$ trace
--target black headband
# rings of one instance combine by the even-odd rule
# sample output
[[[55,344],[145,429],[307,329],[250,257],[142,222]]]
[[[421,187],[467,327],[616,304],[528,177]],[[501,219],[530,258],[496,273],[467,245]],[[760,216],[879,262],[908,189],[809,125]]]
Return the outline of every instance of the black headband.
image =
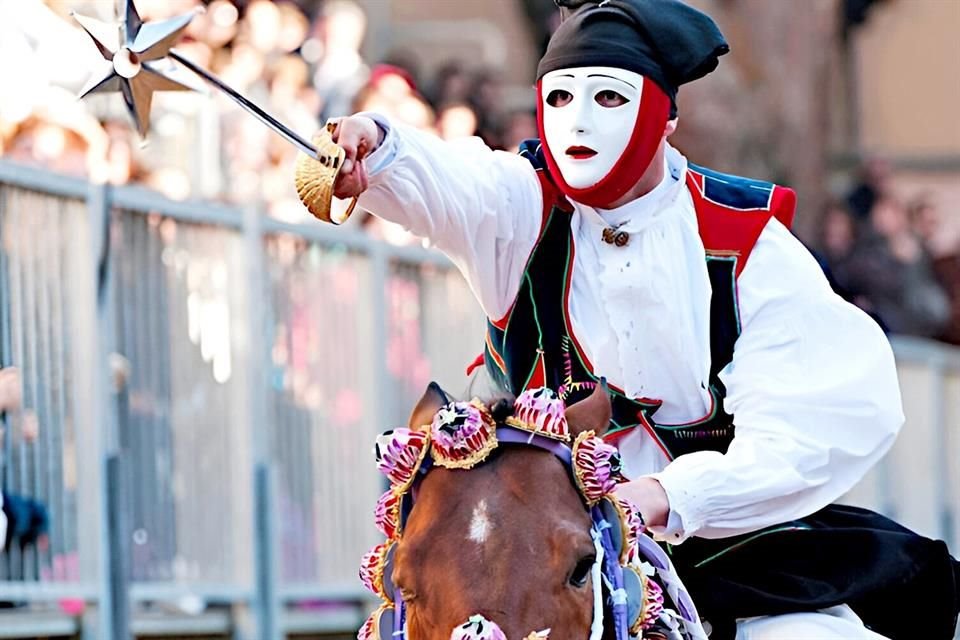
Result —
[[[728,52],[729,48],[718,28],[709,16],[677,0],[607,0],[598,4],[591,2],[580,8],[562,23],[551,39],[546,52],[538,65],[537,80],[553,70],[590,66],[605,66],[629,70],[644,76],[656,83],[671,99],[671,117],[676,116],[676,94],[681,85],[705,76],[717,67],[719,56]]]

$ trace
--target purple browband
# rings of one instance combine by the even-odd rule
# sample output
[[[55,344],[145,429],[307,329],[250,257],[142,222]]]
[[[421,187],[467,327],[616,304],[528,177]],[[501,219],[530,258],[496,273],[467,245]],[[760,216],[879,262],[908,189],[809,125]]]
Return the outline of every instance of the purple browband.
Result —
[[[496,434],[498,442],[512,444],[530,445],[549,452],[553,454],[568,466],[572,466],[572,449],[564,443],[558,440],[509,426],[503,425],[496,428]]]

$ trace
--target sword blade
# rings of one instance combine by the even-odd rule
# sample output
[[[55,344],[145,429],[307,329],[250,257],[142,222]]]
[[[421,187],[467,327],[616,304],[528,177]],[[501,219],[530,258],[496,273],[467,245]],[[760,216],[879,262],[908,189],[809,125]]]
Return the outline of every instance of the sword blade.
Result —
[[[270,114],[212,74],[189,60],[181,56],[175,51],[171,50],[168,56],[183,65],[215,87],[221,90],[236,103],[306,154],[316,159],[318,155],[316,148],[310,143]]]

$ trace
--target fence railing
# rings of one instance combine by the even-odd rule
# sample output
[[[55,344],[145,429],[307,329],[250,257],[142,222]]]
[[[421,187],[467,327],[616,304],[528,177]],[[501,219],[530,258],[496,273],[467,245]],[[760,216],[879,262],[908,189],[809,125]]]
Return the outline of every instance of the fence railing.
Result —
[[[175,609],[203,628],[237,638],[278,638],[295,631],[349,630],[360,624],[365,597],[356,576],[357,559],[377,541],[370,510],[383,487],[369,455],[375,433],[402,422],[430,378],[455,387],[464,378],[463,368],[482,347],[482,318],[469,290],[445,259],[423,249],[385,245],[357,231],[288,224],[264,217],[255,207],[235,209],[213,204],[172,202],[137,187],[109,188],[0,161],[0,366],[19,366],[24,385],[23,411],[7,416],[0,460],[4,489],[38,498],[50,508],[49,544],[0,555],[0,601],[51,605],[82,621],[87,637],[121,638],[130,630],[150,631]],[[956,350],[918,340],[895,340],[909,423],[894,450],[849,497],[960,548],[960,357]]]
[[[24,379],[23,411],[9,417],[0,461],[6,490],[39,498],[50,510],[49,546],[11,551],[0,558],[0,601],[72,603],[96,610],[97,637],[109,638],[129,627],[126,593],[137,603],[161,601],[195,612],[213,602],[250,607],[255,624],[239,637],[271,638],[302,622],[307,613],[359,627],[364,596],[356,576],[358,558],[377,541],[370,510],[383,488],[370,455],[374,435],[389,425],[401,425],[428,380],[461,380],[464,366],[482,349],[482,320],[468,290],[443,259],[422,249],[388,246],[355,231],[286,224],[261,217],[257,209],[237,210],[206,203],[174,203],[137,188],[107,188],[0,161],[0,364],[18,366]]]
[[[874,509],[927,536],[945,540],[955,555],[960,551],[960,349],[917,338],[897,337],[892,340],[896,358],[906,422],[893,448],[847,497],[847,501]]]

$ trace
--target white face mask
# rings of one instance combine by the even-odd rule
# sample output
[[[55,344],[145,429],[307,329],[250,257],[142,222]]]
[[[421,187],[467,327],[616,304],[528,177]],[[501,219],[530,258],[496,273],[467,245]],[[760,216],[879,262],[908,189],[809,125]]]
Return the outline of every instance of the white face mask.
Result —
[[[626,149],[635,127],[640,107],[644,77],[636,73],[612,67],[584,67],[552,71],[544,76],[541,83],[543,106],[543,125],[546,142],[559,168],[565,182],[574,189],[585,189],[594,186],[610,173]]]

